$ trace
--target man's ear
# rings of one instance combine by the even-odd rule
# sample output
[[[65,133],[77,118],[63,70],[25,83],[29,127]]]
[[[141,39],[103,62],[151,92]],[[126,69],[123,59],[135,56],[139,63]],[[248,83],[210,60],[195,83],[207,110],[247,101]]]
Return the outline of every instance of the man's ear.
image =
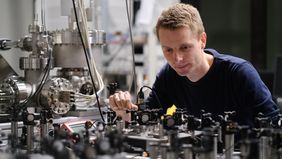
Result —
[[[203,50],[206,46],[207,39],[207,35],[204,31],[202,34],[201,32],[200,39],[201,43],[201,47]]]

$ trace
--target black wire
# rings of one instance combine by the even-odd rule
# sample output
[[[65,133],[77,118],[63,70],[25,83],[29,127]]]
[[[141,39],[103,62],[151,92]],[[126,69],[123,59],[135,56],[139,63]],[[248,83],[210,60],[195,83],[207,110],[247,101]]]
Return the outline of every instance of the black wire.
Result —
[[[77,13],[76,11],[75,0],[72,0],[73,4],[73,7],[76,21],[77,27],[80,37],[83,48],[85,54],[86,60],[90,75],[91,80],[93,85],[94,91],[96,98],[99,111],[101,118],[103,121],[104,122],[105,122],[104,117],[103,117],[100,104],[97,92],[97,88],[96,88],[92,74],[92,73],[89,62],[89,58],[87,54],[87,50],[84,43],[82,36],[82,35],[79,24]]]
[[[160,101],[159,98],[156,93],[151,87],[145,85],[141,87],[139,91],[140,92],[142,92],[144,87],[145,88],[146,88],[150,89],[153,94],[156,98],[158,105],[159,103],[160,109],[161,107],[162,106]],[[139,93],[138,92],[138,94],[139,94]],[[137,98],[138,98],[138,97],[137,96]]]

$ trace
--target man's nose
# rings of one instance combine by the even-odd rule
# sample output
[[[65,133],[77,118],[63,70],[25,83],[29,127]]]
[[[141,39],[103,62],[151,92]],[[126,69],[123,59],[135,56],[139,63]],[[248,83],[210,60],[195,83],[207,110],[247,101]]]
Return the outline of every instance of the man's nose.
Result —
[[[183,54],[179,52],[175,52],[175,61],[178,62],[182,61],[183,59]]]

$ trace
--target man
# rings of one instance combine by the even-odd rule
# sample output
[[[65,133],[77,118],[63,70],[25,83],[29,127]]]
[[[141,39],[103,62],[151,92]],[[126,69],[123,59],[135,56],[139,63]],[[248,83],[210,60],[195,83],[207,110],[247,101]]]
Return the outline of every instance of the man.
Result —
[[[254,67],[246,60],[231,56],[222,54],[213,49],[205,49],[207,41],[207,36],[201,18],[197,9],[190,5],[178,3],[163,11],[158,20],[156,26],[156,33],[163,51],[164,56],[167,61],[157,76],[153,88],[154,93],[151,93],[147,100],[147,104],[152,108],[161,107],[165,110],[174,104],[179,108],[185,108],[189,114],[197,116],[201,115],[201,109],[216,115],[222,115],[226,111],[236,111],[236,121],[241,125],[248,125],[253,126],[255,118],[259,112],[274,119],[278,116],[279,110],[273,101],[271,94],[268,89],[262,81]],[[119,92],[109,97],[111,108],[120,116],[129,121],[129,115],[125,113],[125,109],[139,109],[136,105],[131,103],[129,92]]]

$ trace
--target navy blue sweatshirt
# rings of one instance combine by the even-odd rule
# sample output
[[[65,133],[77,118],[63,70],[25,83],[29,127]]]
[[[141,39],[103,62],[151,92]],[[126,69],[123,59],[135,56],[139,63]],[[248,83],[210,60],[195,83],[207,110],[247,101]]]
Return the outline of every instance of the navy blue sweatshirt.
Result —
[[[214,61],[206,75],[196,82],[192,82],[186,77],[180,76],[167,64],[163,66],[163,67],[157,76],[153,86],[153,90],[157,95],[160,101],[158,102],[154,93],[151,93],[147,99],[147,104],[152,108],[163,108],[166,112],[166,109],[174,104],[178,108],[185,108],[190,115],[200,116],[202,109],[215,115],[223,115],[225,111],[236,111],[236,116],[235,118],[239,125],[245,125],[254,126],[254,118],[260,112],[267,116],[274,118],[279,114],[279,110],[273,100],[270,92],[261,79],[255,68],[246,60],[232,56],[218,53],[216,50],[210,49],[206,49],[205,52],[214,56]]]

